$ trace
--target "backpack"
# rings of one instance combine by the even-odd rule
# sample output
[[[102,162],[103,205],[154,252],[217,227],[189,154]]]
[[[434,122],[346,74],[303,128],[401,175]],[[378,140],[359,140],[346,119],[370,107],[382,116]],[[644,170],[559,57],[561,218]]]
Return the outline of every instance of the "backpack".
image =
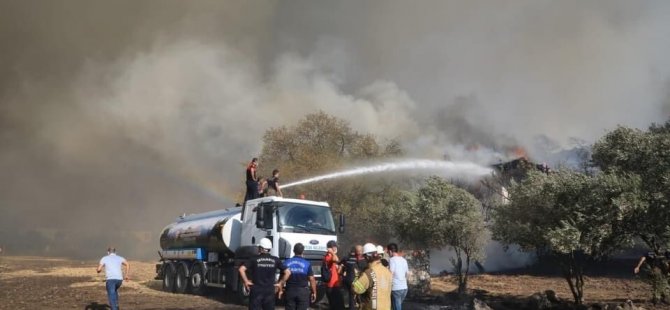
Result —
[[[321,280],[323,283],[327,283],[331,281],[332,275],[330,268],[329,269],[328,264],[324,257],[324,259],[321,266]]]

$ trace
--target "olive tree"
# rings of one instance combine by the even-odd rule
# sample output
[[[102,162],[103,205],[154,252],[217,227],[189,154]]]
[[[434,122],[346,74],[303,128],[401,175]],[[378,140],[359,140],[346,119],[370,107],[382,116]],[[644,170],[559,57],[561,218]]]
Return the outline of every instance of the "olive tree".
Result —
[[[640,179],[634,176],[622,177],[610,174],[602,174],[591,176],[571,171],[564,170],[548,174],[531,171],[525,179],[510,188],[510,199],[509,203],[498,206],[494,213],[492,229],[493,238],[507,245],[516,244],[524,251],[532,251],[543,254],[552,259],[560,268],[569,286],[576,304],[582,304],[584,296],[584,272],[589,260],[599,259],[629,244],[633,237],[629,223],[629,217],[640,205],[636,189],[639,185]]]
[[[431,177],[426,180],[425,184],[413,192],[407,192],[392,203],[392,209],[395,231],[398,237],[405,243],[431,248],[439,249],[449,247],[454,250],[455,256],[451,260],[457,278],[459,294],[464,294],[467,289],[468,274],[472,263],[477,259],[481,259],[486,238],[483,216],[481,212],[481,203],[472,195],[466,191],[457,187],[438,177]]]
[[[395,139],[386,141],[369,134],[354,131],[346,121],[322,112],[307,115],[292,126],[284,126],[268,129],[263,136],[263,143],[260,159],[260,175],[268,176],[273,169],[278,168],[281,174],[281,184],[340,170],[352,165],[357,165],[390,157],[396,157],[403,154],[399,144]],[[390,237],[385,202],[396,190],[392,183],[380,178],[364,177],[360,177],[314,183],[288,188],[282,191],[289,195],[305,194],[308,199],[328,201],[335,212],[339,212],[347,215],[350,229],[342,236],[345,242],[356,237],[356,242],[367,240],[386,241]]]
[[[638,176],[641,180],[639,189],[644,208],[639,208],[631,218],[631,225],[635,232],[652,250],[657,251],[670,246],[670,193],[670,120],[662,125],[653,125],[646,131],[624,127],[620,127],[608,133],[593,146],[593,162],[605,172],[620,175],[632,174]]]

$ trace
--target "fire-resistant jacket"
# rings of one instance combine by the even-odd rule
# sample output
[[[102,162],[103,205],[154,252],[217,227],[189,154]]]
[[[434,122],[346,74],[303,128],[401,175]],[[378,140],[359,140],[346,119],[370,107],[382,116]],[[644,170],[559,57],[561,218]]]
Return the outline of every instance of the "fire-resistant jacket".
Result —
[[[362,296],[362,302],[361,309],[366,310],[391,310],[391,304],[392,275],[389,269],[383,266],[379,260],[371,262],[367,269],[353,282],[352,287],[355,293]]]

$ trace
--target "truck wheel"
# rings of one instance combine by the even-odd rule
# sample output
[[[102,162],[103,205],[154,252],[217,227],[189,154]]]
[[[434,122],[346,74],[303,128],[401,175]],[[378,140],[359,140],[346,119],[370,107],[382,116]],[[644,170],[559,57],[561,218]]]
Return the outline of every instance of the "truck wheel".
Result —
[[[207,288],[205,280],[205,268],[201,262],[196,262],[192,267],[190,272],[189,285],[190,289],[193,294],[200,295],[204,295]]]
[[[176,275],[175,280],[175,292],[181,294],[183,294],[187,292],[188,282],[188,268],[185,263],[180,263],[177,267]]]
[[[164,291],[169,292],[174,292],[175,290],[176,267],[175,267],[174,263],[170,262],[166,263],[164,263],[163,268],[163,284],[162,286]]]

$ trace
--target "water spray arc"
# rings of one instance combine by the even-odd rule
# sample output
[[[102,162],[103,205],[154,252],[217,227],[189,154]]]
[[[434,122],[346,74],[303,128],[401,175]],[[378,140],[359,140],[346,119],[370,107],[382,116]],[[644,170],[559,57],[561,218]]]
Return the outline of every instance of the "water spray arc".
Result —
[[[475,178],[489,175],[492,171],[490,168],[470,162],[456,162],[435,160],[417,159],[399,161],[384,163],[376,165],[364,167],[358,167],[338,172],[326,174],[286,184],[281,186],[282,189],[294,186],[301,185],[331,179],[354,176],[373,173],[377,173],[407,170],[432,170],[439,175],[451,177],[458,177]]]

